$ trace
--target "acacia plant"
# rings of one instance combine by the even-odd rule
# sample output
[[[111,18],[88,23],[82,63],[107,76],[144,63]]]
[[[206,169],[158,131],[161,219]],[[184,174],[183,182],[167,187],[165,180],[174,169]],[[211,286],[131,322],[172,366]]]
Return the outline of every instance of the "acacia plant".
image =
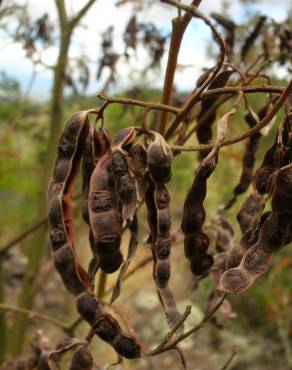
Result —
[[[39,333],[31,368],[56,368],[63,354],[69,350],[75,350],[70,369],[93,369],[94,361],[87,347],[94,335],[112,346],[121,362],[123,357],[130,359],[157,355],[170,350],[178,351],[184,369],[186,365],[179,343],[197,331],[210,320],[226,299],[227,294],[244,292],[270,267],[274,255],[292,241],[292,80],[285,86],[273,86],[263,70],[273,63],[290,66],[292,34],[282,25],[271,23],[261,16],[242,44],[240,54],[233,49],[237,25],[233,22],[214,13],[214,21],[199,11],[200,0],[194,0],[189,6],[175,0],[160,0],[179,9],[179,16],[174,18],[162,99],[161,103],[130,98],[111,97],[99,94],[100,103],[97,107],[75,113],[67,122],[55,148],[57,154],[48,192],[49,233],[54,264],[66,288],[76,298],[76,307],[81,317],[69,328],[63,326],[64,330],[72,334],[80,321],[85,320],[91,328],[85,340],[68,337],[53,348]],[[130,274],[126,271],[136,255],[139,209],[145,201],[146,206],[152,255],[153,275],[159,300],[170,330],[155,348],[147,350],[137,335],[125,331],[107,309],[122,294],[122,283]],[[184,325],[192,309],[189,305],[182,315],[176,307],[175,295],[169,284],[171,269],[171,233],[170,196],[166,185],[171,177],[172,158],[184,151],[198,151],[199,166],[195,169],[192,184],[185,198],[181,227],[184,238],[184,252],[194,276],[199,279],[209,276],[213,279],[213,303],[199,324],[185,332]],[[219,49],[216,65],[202,74],[182,106],[171,105],[174,76],[177,66],[177,60],[183,35],[192,18],[202,20],[210,29]],[[218,210],[216,223],[207,225],[204,201],[208,195],[208,180],[216,169],[222,147],[234,145],[243,141],[245,145],[241,176],[230,201]],[[75,181],[81,171],[82,182],[82,216],[87,225],[92,258],[88,267],[83,267],[74,246],[72,201]],[[113,136],[104,119],[104,113],[110,104],[142,107],[143,113],[140,126],[125,127]],[[266,152],[261,165],[255,170],[255,161],[263,132],[281,109],[284,117],[275,134],[274,142]],[[251,184],[254,190],[245,199],[237,216],[241,234],[240,241],[235,240],[234,233],[236,222],[231,226],[224,216],[237,200],[237,196],[246,192]],[[228,131],[231,120],[238,115],[241,104],[248,128],[235,137],[229,137]],[[101,299],[106,275],[120,270],[108,305]],[[132,17],[126,31],[126,46],[135,48],[136,35],[141,31]],[[274,29],[278,37],[273,40],[279,50],[268,56],[264,35]],[[256,112],[247,96],[256,93],[264,94],[267,102]],[[249,50],[262,38],[263,55],[248,63]],[[131,235],[126,256],[121,253],[120,247],[124,232],[128,229]],[[160,122],[150,128],[147,122],[148,114],[153,111],[161,111]],[[228,99],[232,102],[232,108],[217,118],[217,112]],[[216,247],[211,249],[212,233],[216,227]],[[189,145],[188,140],[196,134],[198,146]],[[101,277],[96,288],[95,277],[99,269]],[[225,37],[220,34],[215,23],[222,27]],[[114,69],[115,61],[111,60],[110,68]],[[95,125],[89,120],[92,115],[95,119]],[[267,79],[266,85],[259,82]],[[101,60],[100,67],[106,62]]]

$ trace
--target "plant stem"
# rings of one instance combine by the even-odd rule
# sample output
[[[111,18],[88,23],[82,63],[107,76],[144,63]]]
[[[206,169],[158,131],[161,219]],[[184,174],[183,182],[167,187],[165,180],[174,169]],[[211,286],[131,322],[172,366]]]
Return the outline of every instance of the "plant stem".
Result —
[[[6,326],[6,321],[4,315],[0,314],[0,344],[1,342],[0,351],[0,364],[4,362],[5,358],[6,350],[6,341],[7,337]],[[4,278],[3,263],[3,259],[0,255],[0,301],[4,301],[5,297],[4,285],[5,281]]]
[[[183,17],[177,17],[172,20],[172,29],[170,45],[166,70],[163,89],[162,104],[169,105],[171,99],[173,87],[174,78],[177,64],[178,57],[183,36],[188,25],[192,18],[192,17],[189,13],[185,13]],[[161,120],[160,125],[159,132],[163,135],[166,129],[168,116],[168,111],[163,111],[161,115]],[[192,3],[193,6],[198,6],[202,0],[193,0]]]
[[[21,314],[25,316],[29,316],[32,319],[38,319],[49,322],[54,325],[59,327],[64,330],[68,327],[64,324],[65,323],[54,318],[36,311],[32,310],[25,309],[8,304],[2,303],[0,303],[0,311],[13,311],[13,312]]]

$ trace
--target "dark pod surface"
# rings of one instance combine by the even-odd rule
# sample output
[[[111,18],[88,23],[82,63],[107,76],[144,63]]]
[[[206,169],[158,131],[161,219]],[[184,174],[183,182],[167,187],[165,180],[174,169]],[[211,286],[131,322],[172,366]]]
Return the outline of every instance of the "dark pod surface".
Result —
[[[148,213],[148,221],[150,229],[152,242],[152,251],[154,262],[153,271],[153,275],[160,301],[165,311],[167,320],[170,327],[174,326],[180,318],[180,314],[177,310],[174,297],[172,292],[168,285],[170,274],[170,260],[171,242],[170,231],[171,223],[169,206],[170,202],[170,198],[169,193],[165,185],[171,179],[171,171],[172,153],[170,148],[161,135],[158,132],[150,131],[150,142],[147,152],[147,166],[149,170],[149,180],[150,184],[146,196],[146,202]]]
[[[80,112],[73,115],[66,124],[60,139],[57,156],[48,193],[48,209],[50,228],[50,234],[54,263],[66,287],[76,298],[77,308],[80,314],[92,327],[99,337],[113,346],[118,353],[127,358],[140,357],[140,346],[134,338],[124,333],[115,319],[111,316],[103,312],[101,305],[91,291],[91,284],[88,274],[79,263],[73,244],[72,219],[72,208],[71,204],[74,182],[78,174],[82,155],[89,129],[89,124],[86,112]],[[111,213],[110,225],[112,225],[112,214],[116,215],[112,207],[115,203],[110,191],[110,196],[95,197],[89,192],[89,197],[91,201],[89,209],[89,219],[91,210]],[[116,249],[116,244],[120,234],[116,234],[116,229],[112,230],[111,226],[106,235],[99,235],[97,247],[101,254],[107,256],[109,250]],[[100,187],[105,185],[114,187],[114,183],[111,177],[110,162],[106,163],[104,174],[97,181]],[[85,364],[85,357],[79,354],[76,361]],[[113,227],[120,228],[119,217],[118,213]],[[93,217],[94,221],[98,232],[99,222]],[[104,265],[112,266],[112,262]],[[104,227],[104,220],[100,219]],[[90,360],[87,365],[90,369]]]

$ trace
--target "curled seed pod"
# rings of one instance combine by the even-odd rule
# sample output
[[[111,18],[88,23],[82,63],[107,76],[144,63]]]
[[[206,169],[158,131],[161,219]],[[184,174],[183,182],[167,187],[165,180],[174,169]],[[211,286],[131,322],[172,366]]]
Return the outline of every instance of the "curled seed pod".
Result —
[[[78,311],[85,320],[89,322],[97,335],[114,347],[119,354],[129,358],[140,357],[140,346],[134,338],[124,333],[114,318],[104,313],[98,301],[91,293],[91,283],[88,275],[78,262],[77,256],[74,249],[72,231],[72,218],[71,201],[74,181],[79,171],[80,162],[88,131],[88,124],[87,112],[80,112],[73,115],[66,125],[59,144],[58,152],[48,193],[48,202],[50,229],[50,235],[55,265],[66,287],[76,298]],[[103,174],[98,180],[98,186],[106,191],[96,198],[90,184],[89,203],[89,210],[91,213],[107,210],[115,217],[117,212],[111,205],[116,204],[112,200],[115,193],[107,190],[115,189],[111,171],[110,155],[105,154],[96,166],[103,170]],[[119,253],[116,235],[119,239],[119,234],[112,234],[111,229],[106,234],[98,235],[97,246],[104,254],[106,259],[108,250],[110,250],[110,256],[113,256],[112,249]],[[101,226],[107,230],[105,220],[101,218]],[[102,268],[113,266],[112,261]],[[116,219],[118,231],[121,223]],[[112,216],[107,223],[112,224]],[[97,221],[97,228],[100,226]],[[89,214],[91,222],[91,214]]]
[[[165,311],[167,320],[170,327],[174,326],[181,317],[177,310],[174,297],[172,292],[168,286],[168,282],[170,277],[170,252],[171,248],[170,231],[171,224],[169,207],[170,197],[165,184],[171,178],[171,166],[172,154],[170,148],[161,135],[153,131],[149,131],[149,135],[151,139],[147,152],[147,166],[149,170],[150,179],[149,180],[150,184],[146,194],[146,203],[148,211],[148,221],[150,226],[152,245],[152,251],[154,262],[153,271],[153,275],[156,285],[159,298]]]
[[[258,240],[253,246],[246,251],[238,267],[229,269],[221,276],[219,288],[224,291],[237,293],[246,290],[251,286],[255,279],[265,272],[271,264],[273,256],[278,250],[292,241],[292,208],[287,209],[285,202],[278,206],[276,199],[280,196],[285,199],[287,204],[291,204],[292,163],[277,170],[272,180],[272,212],[266,216],[260,228]]]
[[[216,118],[216,109],[209,115],[207,119],[204,118],[205,114],[212,109],[219,97],[215,96],[203,99],[201,109],[198,115],[197,120],[197,126],[198,128],[196,132],[198,140],[200,144],[207,144],[212,138],[212,125]],[[210,85],[207,90],[209,90],[221,87],[225,85],[230,77],[234,72],[227,70],[229,71],[224,71],[218,74],[214,81]],[[208,153],[208,151],[201,151],[199,154],[199,159],[202,160]]]
[[[93,367],[93,358],[91,354],[87,348],[83,347],[79,348],[74,354],[70,365],[69,370],[91,370]]]
[[[120,251],[121,231],[121,217],[119,211],[119,202],[116,194],[114,176],[112,172],[111,163],[112,159],[109,151],[99,160],[92,175],[90,183],[90,188],[88,201],[89,209],[89,216],[91,228],[94,239],[94,255],[98,256],[99,265],[104,272],[111,273],[117,270],[123,261],[122,255]]]
[[[67,289],[74,294],[78,294],[84,287],[88,288],[90,285],[88,277],[83,269],[77,261],[77,257],[74,250],[72,231],[72,210],[71,201],[73,185],[79,170],[79,168],[83,146],[87,135],[89,124],[86,112],[78,112],[72,116],[70,120],[66,123],[65,128],[59,142],[58,152],[48,193],[48,198],[49,218],[51,230],[50,235],[53,252],[53,256],[57,270],[60,274]]]

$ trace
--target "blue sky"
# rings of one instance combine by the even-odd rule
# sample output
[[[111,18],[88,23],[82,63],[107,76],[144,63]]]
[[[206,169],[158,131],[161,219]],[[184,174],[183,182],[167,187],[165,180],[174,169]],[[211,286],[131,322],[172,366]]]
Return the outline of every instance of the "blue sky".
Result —
[[[87,55],[93,61],[98,58],[98,47],[101,33],[111,24],[115,25],[116,45],[118,52],[123,52],[123,44],[119,35],[124,28],[129,18],[135,10],[131,4],[116,8],[114,0],[98,0],[83,20],[81,26],[76,30],[70,50],[70,56],[75,57],[83,53]],[[193,20],[190,25],[185,35],[179,59],[180,64],[192,64],[193,68],[187,68],[177,73],[175,83],[183,89],[191,89],[194,85],[196,79],[203,67],[211,66],[212,62],[206,56],[206,45],[210,36],[210,31],[200,20]],[[4,71],[19,80],[24,89],[27,85],[32,73],[32,64],[26,57],[20,45],[12,44],[7,36],[0,33],[0,71]],[[256,9],[278,21],[283,20],[287,14],[289,1],[285,0],[274,1],[270,0],[263,0],[254,5],[250,5],[244,9],[238,5],[238,1],[233,1],[230,10],[233,20],[240,22],[245,12]],[[157,1],[157,5],[144,9],[139,18],[144,22],[150,21],[154,23],[160,28],[170,31],[172,17],[176,15],[176,11],[168,5],[162,5]],[[119,71],[119,87],[122,88],[127,86],[132,79],[138,79],[142,63],[148,58],[142,47],[138,52],[139,59],[132,58],[130,65],[125,61],[120,64]],[[49,97],[52,79],[52,73],[39,67],[39,72],[33,87],[32,96],[39,100],[44,100]],[[32,17],[36,19],[44,13],[48,12],[52,21],[56,20],[56,13],[54,0],[41,1],[37,0],[27,0]],[[213,11],[219,11],[222,5],[222,0],[203,0],[199,9],[207,14]],[[166,56],[162,64],[162,70],[151,74],[147,82],[155,86],[161,86],[163,79],[163,72],[166,61]],[[90,68],[93,76],[88,89],[89,93],[96,93],[101,85],[95,81],[96,66],[93,62]],[[43,57],[47,64],[54,64],[57,54],[57,47],[51,47]],[[84,0],[67,0],[67,10],[73,13],[84,4]],[[19,0],[18,4],[24,2]]]

